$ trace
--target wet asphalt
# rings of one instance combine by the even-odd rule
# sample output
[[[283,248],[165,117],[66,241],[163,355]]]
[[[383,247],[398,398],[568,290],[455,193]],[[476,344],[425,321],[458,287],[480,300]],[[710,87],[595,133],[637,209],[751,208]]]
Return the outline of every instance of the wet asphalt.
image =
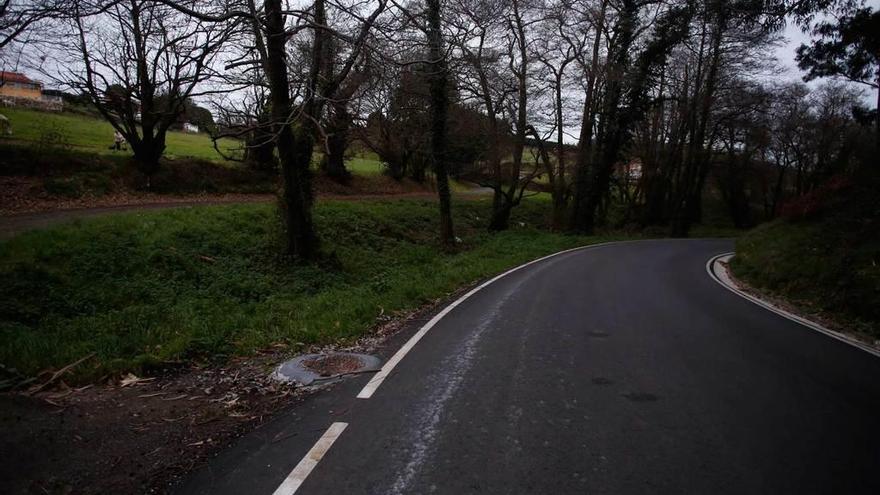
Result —
[[[415,346],[369,400],[354,398],[370,376],[358,376],[312,397],[237,442],[172,489],[185,494],[271,494],[332,422],[345,422],[349,425],[296,494],[659,494],[783,494],[880,493],[880,359],[758,307],[721,287],[706,272],[707,259],[734,248],[729,240],[657,240],[615,244],[563,254],[519,270],[481,290],[450,312]],[[387,359],[425,320],[414,322],[388,343],[382,357]]]

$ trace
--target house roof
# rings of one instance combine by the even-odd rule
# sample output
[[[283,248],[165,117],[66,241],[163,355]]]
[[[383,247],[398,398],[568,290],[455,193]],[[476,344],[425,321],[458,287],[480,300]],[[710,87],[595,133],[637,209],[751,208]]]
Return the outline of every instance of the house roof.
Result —
[[[35,82],[23,74],[14,72],[10,72],[0,71],[0,81],[7,82],[27,83],[31,83],[36,84],[36,80]]]

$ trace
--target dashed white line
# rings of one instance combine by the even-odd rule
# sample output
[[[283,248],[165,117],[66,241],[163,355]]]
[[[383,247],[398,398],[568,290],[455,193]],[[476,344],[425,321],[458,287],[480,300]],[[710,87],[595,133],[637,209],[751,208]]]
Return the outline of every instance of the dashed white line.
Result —
[[[369,399],[395,367],[432,327],[456,307],[480,290],[500,279],[523,268],[550,258],[573,252],[624,243],[643,242],[641,239],[630,241],[613,241],[578,247],[558,252],[515,267],[487,281],[468,292],[449,305],[436,315],[403,345],[358,394],[356,398]],[[314,469],[337,439],[347,427],[349,423],[338,422],[333,423],[288,475],[278,488],[274,491],[272,495],[294,495],[308,476]],[[712,258],[707,265],[707,271],[719,282],[710,267],[716,258]],[[753,299],[747,296],[740,294],[747,298]]]
[[[295,467],[278,488],[273,493],[273,495],[293,495],[299,488],[308,476],[348,425],[348,423],[340,422],[332,423],[328,429],[304,457]]]

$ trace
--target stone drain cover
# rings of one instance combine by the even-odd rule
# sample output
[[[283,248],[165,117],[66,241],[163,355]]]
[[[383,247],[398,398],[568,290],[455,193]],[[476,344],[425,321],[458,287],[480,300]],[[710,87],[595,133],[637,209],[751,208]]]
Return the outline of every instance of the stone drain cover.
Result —
[[[297,383],[306,386],[314,383],[323,384],[337,380],[343,376],[349,374],[376,371],[380,369],[381,361],[376,357],[371,355],[341,352],[336,352],[325,354],[306,354],[284,362],[280,365],[273,374],[274,378],[281,381]]]

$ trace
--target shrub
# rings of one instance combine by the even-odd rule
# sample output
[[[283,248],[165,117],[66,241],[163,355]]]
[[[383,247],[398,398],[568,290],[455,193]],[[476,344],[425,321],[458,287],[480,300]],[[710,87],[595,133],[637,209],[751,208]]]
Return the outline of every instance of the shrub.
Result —
[[[847,177],[841,176],[835,176],[825,183],[812,191],[799,197],[793,199],[783,204],[780,210],[780,216],[787,220],[800,220],[814,217],[823,211],[834,201],[831,200],[852,186],[851,182]]]
[[[60,123],[54,120],[47,120],[41,122],[39,129],[38,138],[34,146],[38,153],[42,154],[49,153],[57,153],[71,150],[70,136],[68,130]]]
[[[80,198],[84,193],[81,182],[76,177],[60,178],[50,177],[45,180],[43,185],[46,192],[51,195],[69,198]]]

